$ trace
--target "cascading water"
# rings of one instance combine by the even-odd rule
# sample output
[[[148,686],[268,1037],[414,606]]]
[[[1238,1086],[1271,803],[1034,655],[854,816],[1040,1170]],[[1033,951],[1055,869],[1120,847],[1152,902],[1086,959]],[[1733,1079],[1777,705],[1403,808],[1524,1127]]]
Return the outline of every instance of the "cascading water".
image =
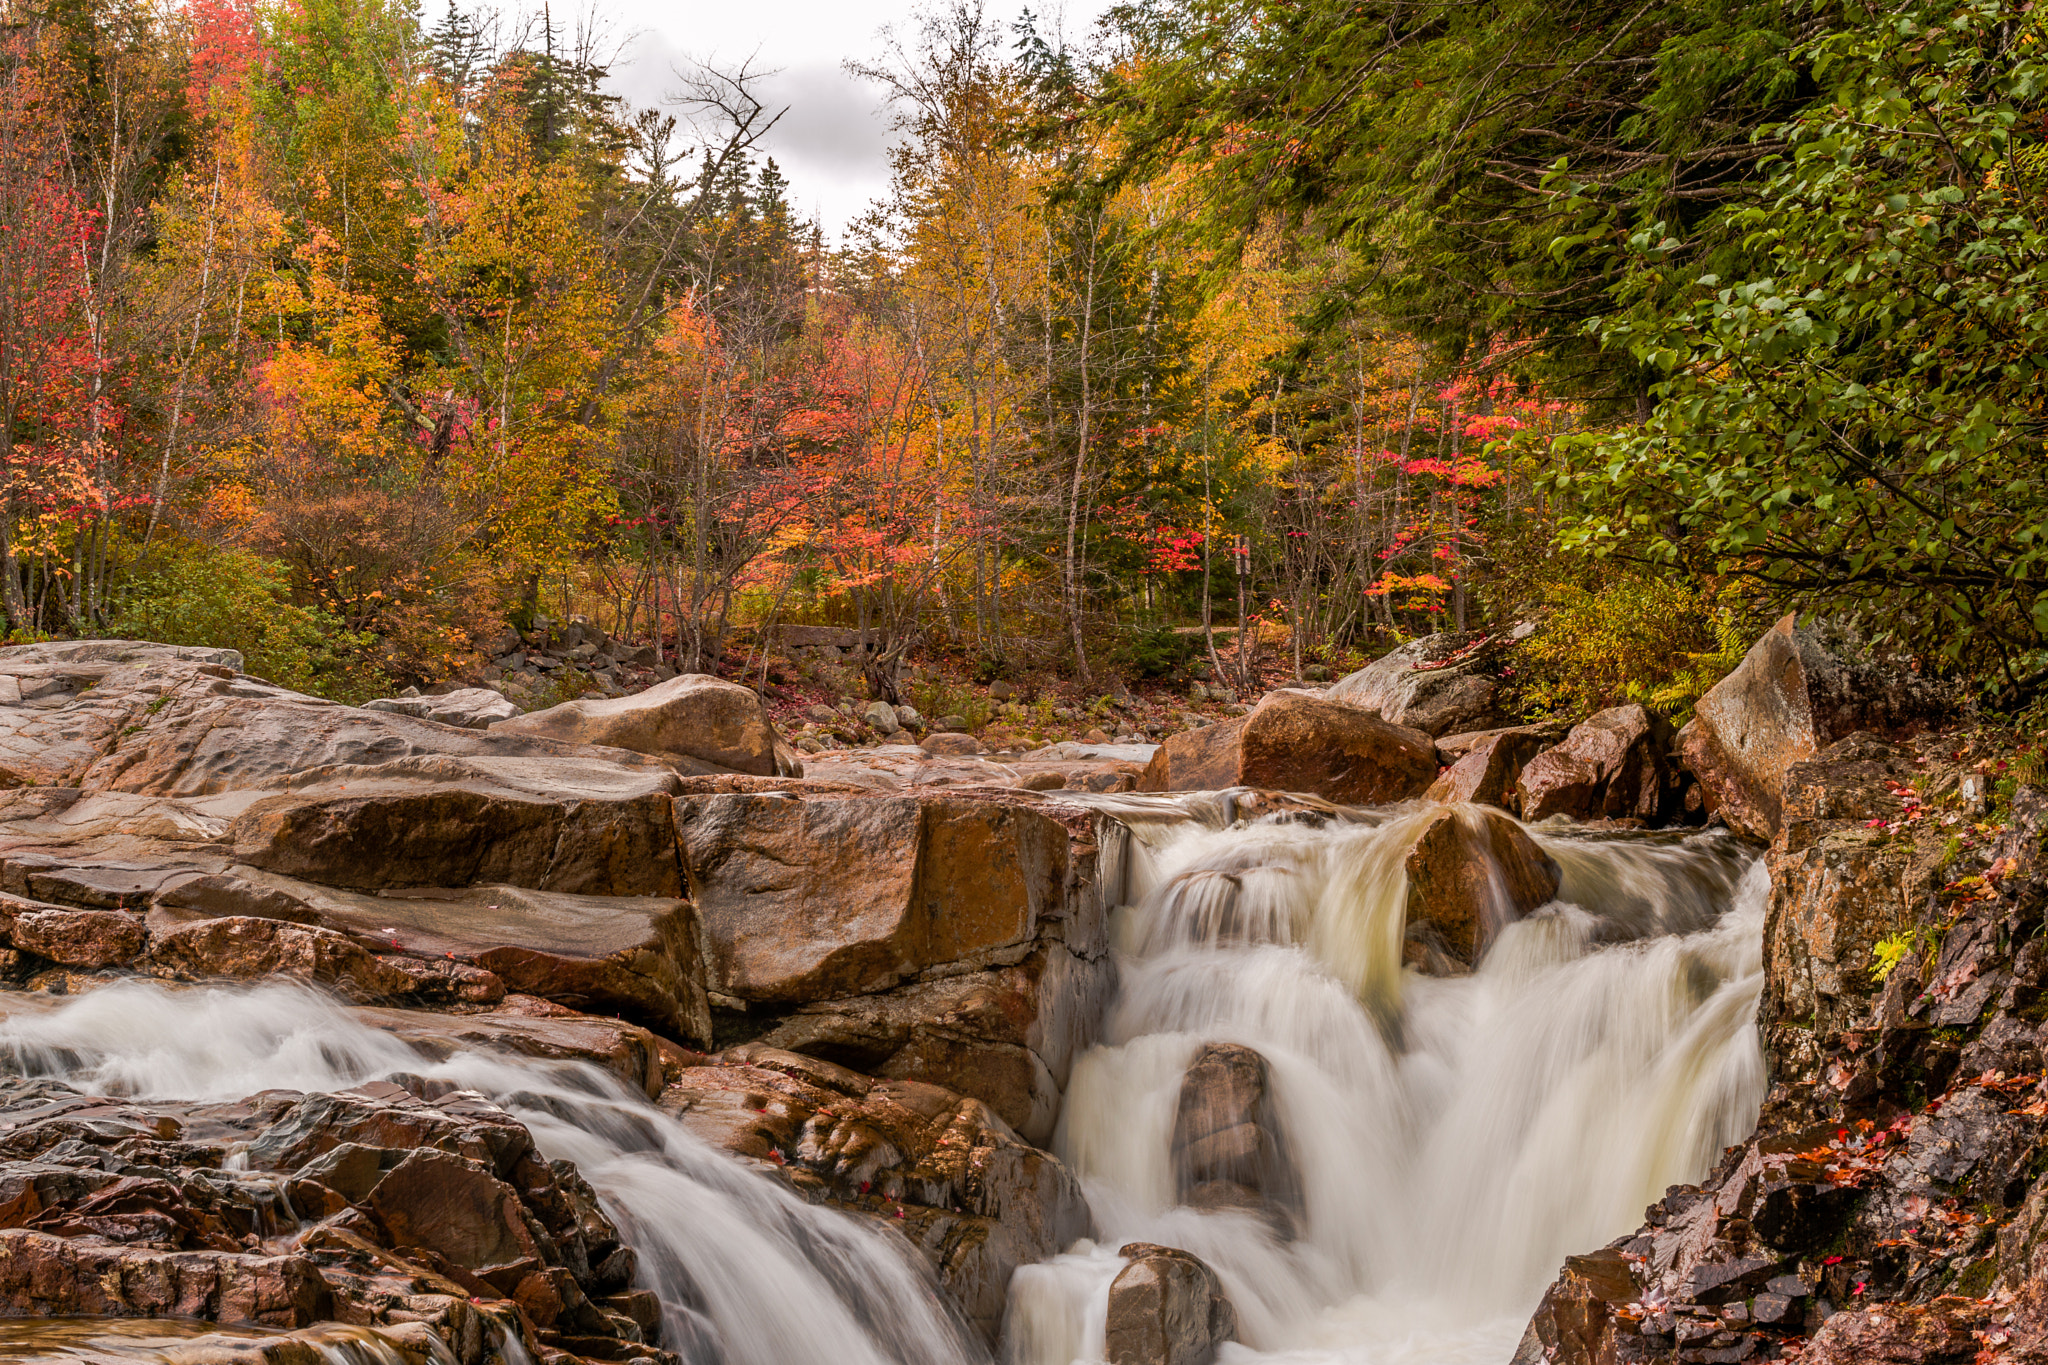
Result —
[[[1374,1365],[1502,1365],[1564,1256],[1597,1247],[1638,1222],[1643,1206],[1673,1182],[1698,1176],[1752,1125],[1765,1083],[1754,1028],[1767,883],[1762,867],[1723,837],[1600,837],[1531,830],[1564,871],[1557,902],[1502,931],[1471,976],[1435,979],[1402,969],[1406,851],[1437,808],[1232,822],[1229,798],[1180,801],[1177,812],[1127,798],[1116,808],[1135,829],[1129,907],[1115,924],[1122,984],[1101,1044],[1076,1064],[1055,1145],[1084,1181],[1102,1237],[1013,1280],[1007,1347],[1016,1365],[1063,1365],[1102,1357],[1105,1297],[1127,1240],[1185,1247],[1216,1269],[1238,1314],[1240,1339],[1221,1358]],[[1261,1054],[1295,1189],[1296,1216],[1180,1206],[1172,1138],[1183,1076],[1201,1048],[1235,1043]]]
[[[933,1279],[902,1240],[850,1216],[814,1207],[713,1149],[609,1074],[587,1064],[540,1062],[472,1051],[430,1064],[401,1040],[369,1028],[321,994],[281,983],[236,990],[182,991],[136,982],[107,986],[45,1015],[18,1015],[0,1022],[0,1060],[18,1074],[55,1076],[85,1091],[144,1099],[235,1100],[268,1088],[331,1092],[400,1072],[452,1083],[494,1099],[528,1127],[544,1156],[574,1161],[638,1255],[640,1282],[664,1304],[664,1344],[693,1365],[781,1365],[800,1360],[872,1365],[951,1365],[983,1357],[942,1305]]]
[[[1191,1250],[1217,1270],[1238,1314],[1241,1343],[1224,1348],[1224,1365],[1264,1359],[1311,1365],[1501,1365],[1562,1257],[1609,1241],[1671,1182],[1695,1177],[1752,1123],[1764,1085],[1754,1026],[1766,881],[1761,867],[1726,839],[1533,833],[1564,870],[1558,902],[1503,930],[1470,976],[1437,979],[1403,968],[1406,853],[1430,810],[1342,811],[1245,819],[1229,793],[1212,797],[1099,799],[1134,828],[1127,907],[1115,921],[1122,983],[1101,1043],[1075,1066],[1055,1146],[1084,1180],[1101,1236],[1013,1279],[1005,1346],[1016,1365],[1063,1365],[1102,1357],[1106,1295],[1126,1240],[1154,1241]],[[311,990],[282,984],[193,991],[131,981],[0,1022],[0,1062],[100,1093],[156,1099],[234,1100],[264,1089],[335,1090],[404,1071],[490,1096],[528,1126],[545,1155],[575,1161],[638,1254],[640,1280],[664,1303],[664,1344],[692,1365],[782,1365],[795,1361],[947,1365],[986,1358],[941,1302],[931,1274],[897,1238],[850,1215],[808,1206],[774,1181],[715,1151],[600,1069],[467,1051],[435,1064]],[[1172,1149],[1176,1112],[1189,1062],[1208,1044],[1236,1044],[1264,1058],[1274,1127],[1285,1146],[1289,1211],[1185,1207]],[[332,1365],[377,1365],[375,1340],[334,1345]],[[172,1347],[132,1353],[177,1365]]]

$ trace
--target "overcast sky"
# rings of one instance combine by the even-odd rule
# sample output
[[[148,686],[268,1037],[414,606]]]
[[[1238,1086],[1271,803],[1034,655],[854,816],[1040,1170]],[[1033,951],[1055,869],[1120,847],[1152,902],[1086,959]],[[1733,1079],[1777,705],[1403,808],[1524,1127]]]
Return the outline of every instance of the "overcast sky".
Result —
[[[779,72],[762,87],[774,105],[789,109],[764,144],[791,182],[794,205],[802,214],[819,218],[831,238],[886,190],[888,117],[880,90],[843,70],[847,60],[875,64],[883,54],[882,28],[893,25],[907,40],[915,35],[915,0],[617,0],[596,0],[597,10],[619,24],[613,41],[630,36],[623,59],[612,68],[619,91],[638,104],[653,104],[676,83],[670,68],[695,57],[730,67],[751,58],[755,67]],[[1040,0],[1029,5],[1046,30],[1055,16],[1070,35],[1082,35],[1110,0]],[[987,14],[1005,31],[1027,4],[1020,0],[986,0]]]

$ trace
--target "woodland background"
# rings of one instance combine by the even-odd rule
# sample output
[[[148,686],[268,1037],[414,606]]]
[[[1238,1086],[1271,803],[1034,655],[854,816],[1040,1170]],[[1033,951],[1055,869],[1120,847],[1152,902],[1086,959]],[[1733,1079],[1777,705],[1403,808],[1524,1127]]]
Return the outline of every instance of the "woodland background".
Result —
[[[2039,13],[1999,3],[1150,0],[1121,7],[1080,47],[990,25],[970,0],[922,11],[874,74],[895,96],[893,189],[837,248],[791,211],[789,187],[756,144],[775,116],[747,71],[690,71],[663,108],[633,109],[607,93],[599,14],[574,23],[363,0],[0,0],[0,611],[14,640],[105,633],[240,647],[273,680],[349,701],[461,674],[486,636],[580,613],[680,668],[744,672],[775,622],[857,625],[882,645],[865,687],[896,702],[894,664],[915,654],[987,679],[1027,672],[1095,690],[1116,679],[1252,675],[1236,634],[1240,599],[1269,667],[1317,679],[1420,633],[1538,623],[1515,663],[1527,710],[1564,713],[1632,699],[1681,714],[1772,612],[1826,609],[2003,706],[2030,702],[2048,677],[2042,309],[2048,118]]]

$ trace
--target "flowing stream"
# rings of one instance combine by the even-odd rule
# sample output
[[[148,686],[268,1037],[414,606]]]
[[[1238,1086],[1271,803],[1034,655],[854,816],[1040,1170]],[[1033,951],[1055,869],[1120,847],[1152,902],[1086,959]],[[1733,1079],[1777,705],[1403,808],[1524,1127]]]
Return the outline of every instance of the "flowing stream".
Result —
[[[1401,862],[1433,808],[1229,822],[1228,797],[1182,802],[1198,818],[1170,822],[1133,803],[1132,903],[1114,924],[1122,985],[1102,1042],[1076,1065],[1054,1146],[1083,1179],[1102,1236],[1013,1281],[1008,1342],[1017,1365],[1059,1365],[1101,1358],[1105,1296],[1124,1241],[1145,1240],[1189,1249],[1216,1269],[1237,1311],[1241,1341],[1221,1358],[1339,1365],[1503,1365],[1564,1256],[1596,1248],[1640,1223],[1643,1207],[1675,1182],[1696,1178],[1751,1128],[1766,1084],[1754,1026],[1768,880],[1761,865],[1722,836],[1608,836],[1532,831],[1564,871],[1558,901],[1501,932],[1471,976],[1435,979],[1401,968],[1406,881]],[[1258,1213],[1178,1208],[1171,1136],[1184,1073],[1203,1044],[1240,1043],[1266,1058],[1273,1106],[1299,1189],[1300,1216],[1286,1229]]]
[[[1536,1301],[1566,1255],[1595,1248],[1632,1227],[1669,1183],[1695,1178],[1752,1126],[1765,1081],[1754,1029],[1767,884],[1761,865],[1725,838],[1533,832],[1565,871],[1557,902],[1502,931],[1471,975],[1436,979],[1403,968],[1404,853],[1430,812],[1412,808],[1233,821],[1229,797],[1101,800],[1134,827],[1128,900],[1113,924],[1122,982],[1100,1043],[1076,1064],[1054,1146],[1084,1180],[1100,1236],[1014,1278],[1004,1351],[1016,1365],[1063,1365],[1102,1358],[1105,1299],[1127,1240],[1183,1246],[1216,1268],[1238,1314],[1241,1343],[1224,1348],[1224,1365],[1505,1365]],[[0,1022],[0,1054],[14,1071],[56,1076],[89,1091],[146,1098],[231,1101],[264,1089],[334,1090],[405,1071],[489,1095],[530,1127],[545,1156],[575,1161],[639,1255],[641,1284],[662,1296],[666,1346],[692,1365],[785,1365],[798,1361],[950,1365],[987,1359],[942,1303],[930,1272],[885,1228],[801,1201],[771,1179],[725,1157],[598,1068],[468,1052],[434,1064],[311,990],[285,985],[187,991],[130,981]],[[1187,1066],[1210,1042],[1244,1045],[1266,1059],[1273,1109],[1298,1188],[1295,1218],[1179,1207],[1171,1139]]]

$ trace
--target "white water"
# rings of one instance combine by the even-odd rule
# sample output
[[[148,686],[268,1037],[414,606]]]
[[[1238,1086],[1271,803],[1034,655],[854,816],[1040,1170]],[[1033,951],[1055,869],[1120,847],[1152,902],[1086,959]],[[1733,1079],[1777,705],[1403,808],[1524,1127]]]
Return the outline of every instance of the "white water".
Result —
[[[605,1072],[580,1063],[545,1063],[472,1051],[428,1064],[405,1043],[365,1026],[321,994],[285,984],[185,992],[133,981],[101,988],[49,1014],[0,1020],[0,1054],[14,1073],[55,1076],[89,1092],[149,1099],[233,1100],[267,1089],[334,1091],[398,1072],[451,1082],[497,1101],[529,1128],[544,1156],[574,1161],[639,1257],[639,1284],[658,1293],[665,1309],[663,1345],[692,1365],[786,1365],[801,1360],[863,1365],[949,1365],[981,1356],[941,1304],[933,1278],[901,1239],[852,1216],[809,1206],[774,1182],[713,1149]]]
[[[1537,835],[1566,872],[1558,903],[1505,930],[1468,978],[1427,978],[1400,967],[1406,881],[1399,862],[1430,811],[1381,812],[1376,823],[1261,821],[1217,829],[1223,816],[1197,805],[1208,821],[1165,823],[1134,806],[1133,904],[1116,923],[1122,987],[1103,1042],[1076,1065],[1054,1145],[1083,1178],[1103,1237],[1013,1280],[1007,1349],[1017,1365],[1062,1365],[1101,1357],[1104,1300],[1125,1240],[1155,1241],[1192,1250],[1217,1270],[1239,1316],[1241,1342],[1222,1357],[1335,1365],[1502,1365],[1564,1256],[1598,1247],[1639,1223],[1643,1207],[1672,1183],[1697,1177],[1752,1126],[1765,1084],[1754,1028],[1767,878],[1723,843]],[[1170,1139],[1184,1070],[1205,1042],[1242,1043],[1266,1057],[1281,1130],[1300,1177],[1304,1215],[1294,1241],[1254,1214],[1177,1208]]]
[[[1630,1229],[1667,1184],[1696,1177],[1751,1126],[1764,1083],[1754,1030],[1766,879],[1713,840],[1597,839],[1536,832],[1566,871],[1559,903],[1504,931],[1471,977],[1436,980],[1401,968],[1405,880],[1399,862],[1424,815],[1400,810],[1317,825],[1273,819],[1231,824],[1230,797],[1125,802],[1133,828],[1131,907],[1115,920],[1122,986],[1102,1043],[1076,1064],[1055,1146],[1084,1179],[1102,1236],[1013,1280],[1007,1350],[1017,1365],[1062,1365],[1101,1357],[1105,1296],[1129,1239],[1184,1246],[1216,1267],[1239,1315],[1242,1344],[1225,1348],[1223,1365],[1502,1365],[1559,1262]],[[799,1361],[926,1365],[986,1359],[940,1303],[930,1272],[882,1228],[801,1202],[772,1180],[709,1148],[604,1071],[472,1052],[433,1064],[311,991],[276,983],[247,989],[174,990],[138,981],[106,987],[45,1013],[0,1020],[0,1061],[101,1093],[196,1100],[232,1100],[264,1089],[335,1090],[401,1071],[452,1082],[492,1098],[529,1126],[545,1155],[576,1161],[639,1256],[640,1278],[665,1304],[665,1344],[692,1365],[784,1365]],[[1291,1240],[1254,1215],[1176,1208],[1170,1137],[1184,1069],[1205,1042],[1249,1045],[1267,1059],[1282,1132],[1301,1183],[1303,1215]]]

